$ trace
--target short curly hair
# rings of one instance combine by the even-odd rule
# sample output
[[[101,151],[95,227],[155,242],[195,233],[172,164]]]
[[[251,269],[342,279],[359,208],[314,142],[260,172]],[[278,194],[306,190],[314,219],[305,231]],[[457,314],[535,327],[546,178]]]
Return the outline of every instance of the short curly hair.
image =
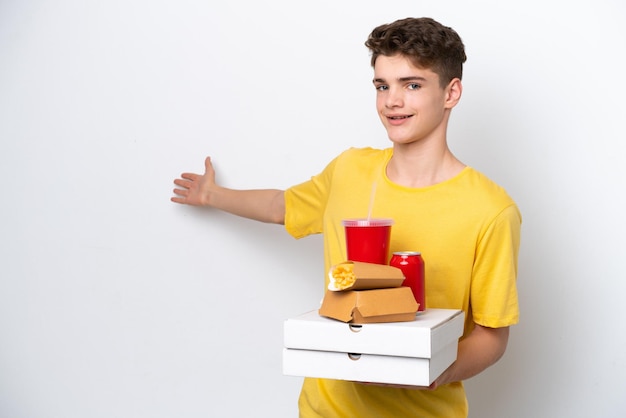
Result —
[[[365,43],[366,47],[371,51],[371,64],[373,68],[378,56],[393,56],[399,54],[408,58],[417,67],[431,70],[439,75],[440,83],[443,89],[453,78],[462,78],[463,64],[467,59],[463,42],[456,31],[439,23],[431,18],[425,17],[421,18],[407,18],[398,20],[392,23],[380,25],[373,30]]]

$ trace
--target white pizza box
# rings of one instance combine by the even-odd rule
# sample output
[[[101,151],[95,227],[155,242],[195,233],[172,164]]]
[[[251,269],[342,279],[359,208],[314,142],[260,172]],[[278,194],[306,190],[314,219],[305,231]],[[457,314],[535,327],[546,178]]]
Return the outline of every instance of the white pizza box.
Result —
[[[283,375],[309,377],[364,382],[409,385],[418,386],[428,386],[455,361],[457,354],[457,343],[451,343],[441,349],[430,358],[423,358],[366,354],[308,350],[283,348]]]
[[[316,309],[299,316],[287,319],[284,323],[284,347],[288,349],[296,349],[348,353],[371,354],[431,359],[435,354],[452,344],[456,347],[464,327],[464,314],[463,310],[430,308],[416,315],[414,321],[402,322],[376,323],[356,325],[321,316]]]

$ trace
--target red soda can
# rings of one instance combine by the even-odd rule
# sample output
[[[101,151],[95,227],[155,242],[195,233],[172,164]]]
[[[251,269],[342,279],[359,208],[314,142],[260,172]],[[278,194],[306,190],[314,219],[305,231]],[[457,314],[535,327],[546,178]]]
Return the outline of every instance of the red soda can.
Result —
[[[425,268],[424,261],[420,252],[406,251],[394,252],[389,264],[394,267],[398,268],[403,272],[405,279],[402,285],[410,287],[416,300],[419,305],[418,312],[421,312],[425,310]]]

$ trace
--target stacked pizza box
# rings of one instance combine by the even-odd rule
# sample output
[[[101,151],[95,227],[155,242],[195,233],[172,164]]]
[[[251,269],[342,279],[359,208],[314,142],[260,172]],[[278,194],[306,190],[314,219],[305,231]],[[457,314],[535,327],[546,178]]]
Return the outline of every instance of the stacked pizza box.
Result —
[[[389,266],[356,262],[347,262],[333,267],[329,273],[329,285],[320,308],[286,320],[284,327],[283,374],[290,375],[389,384],[428,386],[457,358],[458,338],[462,335],[464,324],[464,311],[453,309],[428,309],[418,314],[418,306],[409,287],[401,286],[404,277],[399,269]]]

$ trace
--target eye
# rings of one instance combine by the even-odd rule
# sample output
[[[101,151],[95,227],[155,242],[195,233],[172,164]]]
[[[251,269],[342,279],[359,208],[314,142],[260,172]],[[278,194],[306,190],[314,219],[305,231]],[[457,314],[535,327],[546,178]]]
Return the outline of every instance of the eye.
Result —
[[[374,88],[376,88],[376,90],[381,92],[384,91],[388,90],[388,86],[386,85],[378,85]]]
[[[417,83],[412,83],[408,85],[408,89],[411,90],[419,90],[421,87],[421,85]]]

